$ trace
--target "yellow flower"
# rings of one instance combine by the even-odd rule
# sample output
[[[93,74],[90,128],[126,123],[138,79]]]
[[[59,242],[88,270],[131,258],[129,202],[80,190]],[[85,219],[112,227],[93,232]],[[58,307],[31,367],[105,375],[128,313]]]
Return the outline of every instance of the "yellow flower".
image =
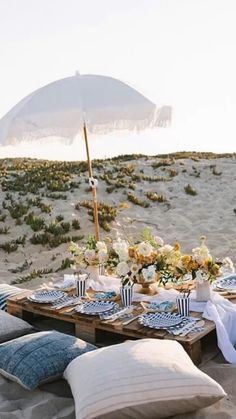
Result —
[[[191,261],[191,256],[189,255],[183,255],[180,260],[181,263],[184,268],[185,266],[186,270],[188,266]]]
[[[174,246],[174,251],[180,251],[181,250],[181,246],[179,242],[176,242]]]

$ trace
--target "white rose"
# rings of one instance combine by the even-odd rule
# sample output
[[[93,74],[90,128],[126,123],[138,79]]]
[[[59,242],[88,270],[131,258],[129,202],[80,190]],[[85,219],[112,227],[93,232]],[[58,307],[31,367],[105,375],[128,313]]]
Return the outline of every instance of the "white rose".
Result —
[[[86,249],[84,253],[84,257],[87,262],[89,263],[93,261],[96,257],[96,253],[94,249]]]
[[[135,264],[136,263],[132,264],[130,269],[133,275],[136,275],[139,271],[141,269],[141,265]]]
[[[161,253],[165,255],[171,252],[174,248],[173,246],[167,244],[165,245],[159,249]]]
[[[117,265],[116,271],[118,275],[122,277],[126,275],[127,275],[130,270],[130,269],[127,263],[123,261],[121,262]]]
[[[201,246],[196,248],[192,250],[193,254],[193,257],[199,264],[203,263],[205,259],[210,259],[211,257],[211,256],[207,247],[208,246],[202,245]]]
[[[157,245],[162,246],[164,246],[164,241],[161,237],[157,236],[155,236],[154,239]]]
[[[114,243],[113,246],[114,251],[116,252],[121,262],[122,261],[127,261],[129,256],[128,255],[128,244],[124,241],[118,241]]]
[[[99,250],[98,253],[98,258],[100,263],[102,264],[106,262],[108,258],[108,256],[107,252],[103,250]]]
[[[105,242],[99,241],[96,243],[96,247],[99,252],[100,250],[106,252],[107,252],[107,247]]]
[[[152,253],[153,252],[153,248],[151,244],[150,243],[142,242],[139,245],[138,243],[137,249],[139,254],[145,257],[149,257]]]

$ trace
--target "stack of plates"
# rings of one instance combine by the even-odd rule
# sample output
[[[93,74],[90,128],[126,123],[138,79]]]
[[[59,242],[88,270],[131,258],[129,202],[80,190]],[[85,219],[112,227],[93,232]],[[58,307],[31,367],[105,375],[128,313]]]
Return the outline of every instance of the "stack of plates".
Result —
[[[103,314],[108,312],[111,310],[113,310],[118,307],[118,304],[115,303],[111,301],[89,301],[91,302],[86,302],[80,306],[76,307],[75,310],[80,313],[88,315],[99,315],[103,313]]]
[[[54,303],[66,295],[66,293],[59,291],[51,290],[53,291],[43,290],[38,290],[40,291],[36,291],[29,296],[27,298],[32,302],[45,304],[50,303]]]
[[[142,325],[150,328],[159,329],[164,329],[178,325],[183,322],[183,317],[177,314],[177,315],[170,314],[164,313],[157,313],[153,314],[146,314],[142,315],[139,319],[139,321]]]
[[[236,277],[235,273],[224,278],[217,280],[214,284],[214,288],[218,289],[219,290],[231,292],[236,292]]]

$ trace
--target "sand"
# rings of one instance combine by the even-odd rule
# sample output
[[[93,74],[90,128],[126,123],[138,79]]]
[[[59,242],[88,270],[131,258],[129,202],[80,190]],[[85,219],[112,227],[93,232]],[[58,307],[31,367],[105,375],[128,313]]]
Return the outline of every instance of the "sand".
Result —
[[[201,235],[206,235],[208,246],[212,254],[220,258],[230,256],[236,265],[236,230],[235,215],[236,201],[235,197],[236,175],[236,160],[234,156],[212,159],[206,159],[193,157],[195,159],[187,158],[176,159],[172,157],[158,168],[153,168],[153,164],[163,162],[163,158],[142,158],[126,161],[103,161],[101,169],[94,169],[94,175],[99,178],[98,197],[99,201],[115,206],[118,210],[116,220],[110,223],[111,231],[107,233],[101,229],[101,237],[109,236],[127,238],[139,236],[145,226],[152,227],[153,233],[163,237],[166,243],[180,242],[184,251],[188,252],[197,245]],[[9,227],[9,234],[0,234],[0,244],[23,235],[27,236],[25,246],[20,245],[16,251],[9,254],[0,249],[0,283],[23,282],[20,286],[28,288],[36,288],[45,283],[50,283],[52,279],[62,278],[63,274],[71,269],[59,270],[62,260],[69,256],[67,243],[52,249],[47,246],[34,245],[30,242],[33,232],[29,225],[24,224],[16,226],[15,221],[9,214],[9,210],[3,209],[1,214],[6,214],[6,222],[0,222],[0,227]],[[55,200],[42,196],[43,203],[52,205],[53,209],[51,214],[42,214],[39,208],[32,208],[36,215],[43,216],[47,224],[60,214],[64,215],[64,221],[72,221],[75,217],[80,220],[81,230],[69,234],[94,234],[94,225],[85,208],[75,209],[76,202],[91,199],[91,193],[88,189],[86,173],[75,173],[72,180],[81,182],[80,188],[73,191],[66,192],[67,200]],[[204,367],[205,371],[223,385],[229,397],[213,407],[186,417],[191,418],[226,419],[236,417],[235,396],[235,366],[226,365],[222,359],[213,361]],[[126,175],[123,179],[133,183],[136,187],[134,191],[126,187],[114,189],[113,193],[107,193],[106,189],[108,185],[99,177],[105,173],[112,173],[113,180],[127,167],[133,167],[133,174],[155,177],[164,177],[166,181],[157,181],[143,180],[139,182]],[[6,198],[6,194],[10,193],[15,201],[24,201],[27,197],[36,197],[32,193],[21,197],[18,192],[5,190],[1,192],[1,204]],[[147,209],[128,201],[127,190],[133,194],[151,205]],[[50,268],[53,272],[26,282],[27,276],[34,270]],[[147,198],[146,192],[154,192],[165,197],[167,202],[153,202]],[[7,173],[6,177],[10,180],[14,172],[14,162],[6,160],[1,164],[10,169]],[[186,194],[185,188],[189,183],[196,191],[196,196]],[[45,195],[48,191],[42,187],[38,196]],[[73,417],[73,405],[68,402],[71,410],[68,417]],[[17,417],[13,406],[12,417]],[[54,402],[60,407],[60,399]],[[45,401],[52,396],[44,395]],[[32,410],[35,400],[31,398]],[[24,172],[16,172],[19,177]]]
[[[115,221],[110,223],[111,231],[108,233],[101,229],[101,237],[109,236],[114,237],[139,237],[145,225],[152,228],[153,233],[163,237],[166,243],[180,242],[183,250],[187,252],[198,245],[199,237],[204,234],[207,238],[207,243],[212,254],[220,258],[230,256],[236,264],[236,215],[234,211],[236,204],[234,191],[236,184],[236,161],[234,157],[210,160],[206,159],[175,159],[163,160],[168,166],[163,165],[155,169],[152,164],[163,163],[162,159],[148,157],[135,160],[114,162],[108,161],[103,162],[102,168],[94,170],[94,176],[99,179],[98,194],[98,200],[117,207],[118,213]],[[17,251],[8,254],[0,249],[0,282],[18,281],[20,277],[25,277],[34,270],[49,268],[53,273],[33,280],[27,283],[27,287],[36,287],[45,280],[49,281],[51,277],[62,277],[63,271],[56,272],[60,266],[62,260],[69,256],[67,243],[51,249],[47,246],[33,245],[29,241],[34,232],[26,223],[16,226],[8,211],[3,209],[2,213],[7,215],[4,223],[0,221],[0,228],[6,226],[10,228],[9,234],[0,234],[0,244],[15,239],[20,236],[26,235],[26,242],[24,246],[19,246]],[[57,215],[62,214],[65,221],[70,221],[77,217],[80,221],[81,230],[69,232],[73,235],[82,234],[86,235],[94,233],[94,226],[86,208],[75,209],[75,203],[91,199],[91,193],[88,189],[86,173],[73,174],[73,180],[81,182],[80,188],[66,194],[66,200],[42,197],[43,203],[52,204],[52,214],[43,214],[39,208],[35,207],[30,208],[29,212],[34,211],[36,215],[43,216],[47,224],[55,219]],[[147,180],[134,181],[128,176],[122,178],[136,185],[134,192],[127,187],[117,188],[111,193],[107,193],[106,189],[109,185],[98,177],[106,173],[113,172],[111,176],[114,180],[120,174],[124,167],[133,167],[133,174],[155,177],[163,177],[169,181],[151,182]],[[17,191],[1,191],[1,202],[9,192],[15,201],[24,201],[28,197],[34,198],[46,194],[47,190],[43,187],[38,195],[29,194],[21,197]],[[130,192],[151,206],[144,208],[129,201],[126,192]],[[163,203],[152,201],[146,197],[146,192],[153,192],[164,196],[167,201]],[[189,184],[198,192],[195,196],[186,194],[184,187]],[[5,160],[5,165],[11,169],[12,164]],[[13,172],[9,171],[8,178],[12,176]],[[27,261],[28,267],[21,266]]]

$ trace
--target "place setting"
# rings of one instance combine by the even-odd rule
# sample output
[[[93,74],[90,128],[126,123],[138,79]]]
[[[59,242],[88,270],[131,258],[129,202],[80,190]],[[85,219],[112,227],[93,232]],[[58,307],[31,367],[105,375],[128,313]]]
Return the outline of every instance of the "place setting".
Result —
[[[217,280],[212,285],[214,291],[223,292],[225,292],[229,294],[236,294],[236,275],[234,274],[233,274]]]

